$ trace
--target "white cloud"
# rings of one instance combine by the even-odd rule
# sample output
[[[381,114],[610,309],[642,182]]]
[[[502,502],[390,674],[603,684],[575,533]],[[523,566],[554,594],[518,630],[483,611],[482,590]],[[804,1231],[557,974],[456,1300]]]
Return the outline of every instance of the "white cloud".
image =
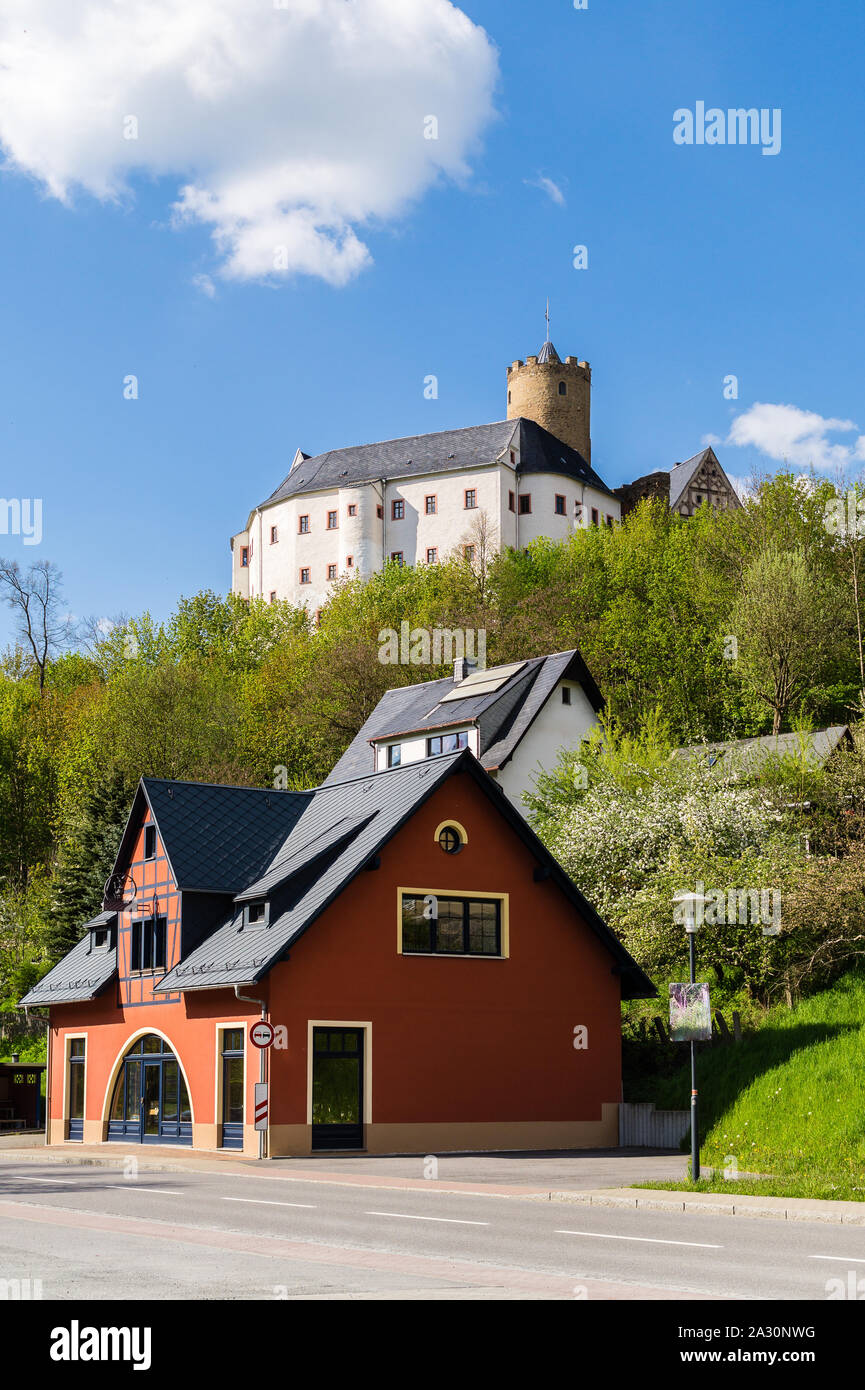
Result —
[[[207,297],[213,299],[216,294],[216,289],[211,276],[205,273],[199,273],[192,277],[192,284],[198,289]]]
[[[786,463],[792,466],[820,470],[846,469],[856,462],[865,459],[865,436],[861,435],[853,442],[833,442],[828,436],[835,434],[850,434],[859,428],[852,420],[827,418],[791,405],[771,404],[758,402],[734,419],[726,442],[737,447],[753,446],[774,461]]]
[[[527,186],[539,188],[547,194],[553,202],[560,206],[565,206],[565,198],[562,190],[557,183],[548,177],[543,175],[539,175],[534,179],[525,179],[524,182]]]
[[[86,0],[4,0],[0,16],[0,65],[4,84],[0,137],[8,166],[34,177],[50,195],[69,204],[83,190],[102,200],[129,201],[136,175],[173,180],[177,187],[174,224],[190,222],[210,227],[226,278],[278,280],[298,271],[344,285],[372,259],[357,229],[398,216],[442,175],[463,182],[480,135],[491,116],[498,55],[485,32],[447,0],[291,0],[278,9],[271,0]]]
[[[707,433],[702,436],[701,443],[703,447],[714,446],[723,443],[720,437],[712,433]]]

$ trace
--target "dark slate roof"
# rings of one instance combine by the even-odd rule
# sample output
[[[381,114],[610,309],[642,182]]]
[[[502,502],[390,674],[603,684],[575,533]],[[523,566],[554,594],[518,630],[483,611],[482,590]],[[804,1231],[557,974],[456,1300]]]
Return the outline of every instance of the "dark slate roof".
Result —
[[[310,867],[357,835],[378,812],[345,816],[322,828],[316,820],[304,819],[303,826],[311,830],[309,839],[302,839],[302,826],[297,827],[298,833],[290,836],[267,872],[236,895],[235,902],[240,903],[266,896],[274,889]]]
[[[519,473],[551,472],[582,481],[609,495],[613,493],[580,454],[531,420],[520,418],[490,424],[408,437],[330,451],[304,459],[294,466],[280,486],[261,505],[266,506],[293,496],[335,487],[347,487],[375,481],[470,469],[490,465],[516,442],[520,455]]]
[[[480,763],[489,770],[504,767],[561,678],[579,681],[594,710],[600,711],[605,703],[578,650],[529,659],[498,691],[441,704],[442,696],[454,688],[452,675],[417,685],[394,688],[387,691],[328,777],[324,785],[367,774],[374,770],[374,754],[369,744],[374,740],[477,723],[481,729]]]
[[[242,911],[236,909],[215,932],[157,984],[157,993],[255,984],[288,950],[439,785],[456,772],[466,772],[473,778],[554,878],[589,926],[600,937],[616,962],[615,969],[621,974],[623,997],[650,997],[655,988],[492,779],[485,773],[471,753],[465,751],[316,789],[310,794],[302,815],[274,860],[280,864],[302,856],[302,847],[316,844],[323,832],[348,818],[358,818],[361,828],[333,846],[332,854],[319,871],[301,876],[293,891],[290,884],[273,895],[271,920],[266,926],[242,927]]]
[[[265,872],[286,836],[304,810],[311,793],[142,778],[116,861],[116,871],[125,868],[131,843],[136,833],[145,802],[150,805],[178,890],[233,894]]]
[[[732,771],[755,774],[770,758],[802,757],[813,766],[822,766],[842,743],[852,746],[853,737],[848,725],[801,733],[793,732],[732,741],[700,744],[682,747],[674,750],[672,757],[680,759],[704,758],[710,767],[721,763]]]
[[[80,940],[20,1001],[20,1006],[34,1006],[87,1001],[98,995],[116,974],[116,947],[92,947],[89,931]],[[86,926],[90,927],[106,925],[117,916],[113,913],[102,913]]]
[[[696,455],[681,463],[676,464],[670,471],[670,493],[669,504],[672,509],[677,503],[693,477],[703,463],[714,451],[710,448],[706,448]]]

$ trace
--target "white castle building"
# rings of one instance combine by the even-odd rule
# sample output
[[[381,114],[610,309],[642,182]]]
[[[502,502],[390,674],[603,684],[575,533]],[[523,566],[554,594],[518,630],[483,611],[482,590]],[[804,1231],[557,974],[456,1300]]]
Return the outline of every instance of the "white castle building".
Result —
[[[298,449],[286,479],[249,514],[246,527],[232,538],[232,590],[245,598],[283,599],[316,612],[324,605],[335,582],[344,576],[368,576],[392,561],[406,565],[435,564],[455,553],[479,564],[481,548],[522,547],[542,536],[562,541],[573,528],[613,524],[621,518],[620,501],[591,467],[590,411],[591,371],[588,363],[569,356],[563,363],[548,337],[539,354],[513,363],[507,372],[507,419],[501,422],[345,448],[310,457]]]

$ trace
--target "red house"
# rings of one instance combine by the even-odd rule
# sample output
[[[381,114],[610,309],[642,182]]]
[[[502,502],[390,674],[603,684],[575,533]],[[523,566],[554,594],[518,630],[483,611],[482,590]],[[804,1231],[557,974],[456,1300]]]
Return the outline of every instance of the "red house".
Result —
[[[143,779],[137,791],[103,910],[78,943],[21,1002],[50,1008],[48,1142],[180,1144],[274,1156],[338,1149],[387,1152],[615,1146],[621,1086],[620,1001],[655,994],[654,987],[471,753],[463,751],[300,793]],[[274,1044],[262,1053],[250,1043],[249,1027],[261,1018],[273,1026]],[[254,1128],[255,1082],[269,1085],[264,1139]]]

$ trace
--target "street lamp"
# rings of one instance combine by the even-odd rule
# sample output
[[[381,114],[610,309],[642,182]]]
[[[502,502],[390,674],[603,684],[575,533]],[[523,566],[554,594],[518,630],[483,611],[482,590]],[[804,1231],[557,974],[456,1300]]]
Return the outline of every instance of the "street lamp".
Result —
[[[672,900],[684,909],[685,929],[688,935],[689,949],[689,968],[690,984],[695,984],[695,937],[702,918],[702,907],[706,900],[705,895],[700,893],[677,893]],[[695,1183],[700,1179],[698,1096],[696,1081],[696,1062],[695,1043],[693,1038],[690,1043],[691,1075],[691,1101],[690,1105],[691,1125],[691,1156],[692,1178]]]

